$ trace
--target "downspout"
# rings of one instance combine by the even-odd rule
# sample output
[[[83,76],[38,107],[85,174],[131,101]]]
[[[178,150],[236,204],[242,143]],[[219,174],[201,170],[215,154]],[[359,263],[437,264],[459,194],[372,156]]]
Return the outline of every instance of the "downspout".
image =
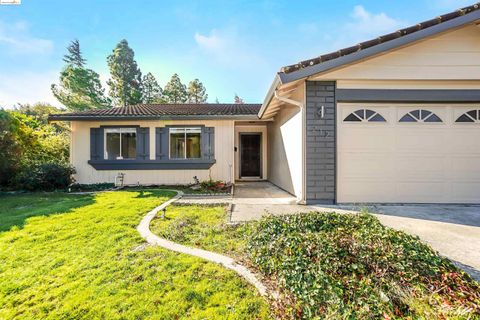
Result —
[[[304,104],[303,102],[284,97],[279,95],[278,90],[274,90],[274,97],[279,100],[288,104],[294,105],[298,107],[301,113],[302,125],[302,141],[301,145],[302,163],[302,185],[301,196],[299,200],[297,197],[297,204],[306,204],[306,146],[305,148],[306,142],[306,120]]]

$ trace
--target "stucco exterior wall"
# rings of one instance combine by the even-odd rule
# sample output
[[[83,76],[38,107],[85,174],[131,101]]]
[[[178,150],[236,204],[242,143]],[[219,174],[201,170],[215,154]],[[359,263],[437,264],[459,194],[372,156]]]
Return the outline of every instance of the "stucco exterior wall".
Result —
[[[206,180],[210,177],[215,180],[233,181],[233,173],[234,155],[233,151],[234,144],[234,131],[233,120],[223,120],[181,121],[178,120],[174,121],[108,121],[110,122],[76,121],[72,122],[71,127],[72,131],[71,152],[71,164],[75,167],[76,171],[75,178],[78,183],[84,184],[101,183],[106,182],[113,183],[116,175],[120,172],[125,173],[125,184],[185,184],[193,182],[193,176],[197,176],[201,180]],[[215,156],[216,162],[210,169],[202,170],[197,169],[191,170],[95,170],[88,162],[90,155],[90,128],[99,127],[102,125],[137,125],[150,128],[150,159],[155,160],[155,128],[170,125],[204,125],[210,127],[215,127]]]
[[[268,124],[268,151],[269,157],[268,176],[270,181],[276,185],[294,195],[300,199],[302,195],[302,114],[298,107],[284,105],[276,115],[274,121]]]

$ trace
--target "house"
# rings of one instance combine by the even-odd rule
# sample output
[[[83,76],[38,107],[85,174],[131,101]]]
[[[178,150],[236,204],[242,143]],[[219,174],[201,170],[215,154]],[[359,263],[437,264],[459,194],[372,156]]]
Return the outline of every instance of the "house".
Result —
[[[229,181],[244,180],[267,180],[296,196],[300,203],[480,203],[480,9],[476,4],[354,46],[282,68],[276,76],[262,104],[230,105],[223,104],[139,105],[50,116],[51,120],[71,120],[72,136],[71,161],[77,170],[76,180],[80,183],[112,182],[119,171],[124,173],[127,184],[178,184],[191,183],[194,176]]]

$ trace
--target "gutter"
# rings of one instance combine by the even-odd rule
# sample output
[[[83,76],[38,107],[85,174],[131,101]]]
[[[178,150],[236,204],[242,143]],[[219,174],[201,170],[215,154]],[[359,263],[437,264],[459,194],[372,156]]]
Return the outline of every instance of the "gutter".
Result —
[[[246,115],[171,115],[149,116],[137,116],[127,115],[117,116],[113,115],[101,116],[102,115],[97,116],[91,115],[87,116],[73,115],[54,115],[56,114],[48,116],[48,122],[55,121],[117,121],[130,120],[128,121],[137,120],[233,120],[252,120],[254,121],[259,120],[258,116],[254,114]]]
[[[296,204],[306,204],[306,111],[304,107],[304,103],[299,101],[284,97],[278,94],[278,90],[274,90],[272,96],[268,102],[270,102],[273,98],[273,97],[283,102],[299,107],[302,117],[302,141],[301,145],[302,163],[302,184],[301,197],[297,199]]]

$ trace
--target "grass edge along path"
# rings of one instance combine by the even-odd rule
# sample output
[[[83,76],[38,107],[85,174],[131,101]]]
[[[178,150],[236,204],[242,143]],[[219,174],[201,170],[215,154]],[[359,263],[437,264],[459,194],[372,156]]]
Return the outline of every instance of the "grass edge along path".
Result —
[[[145,215],[138,226],[137,229],[141,236],[150,244],[157,245],[169,250],[194,256],[219,264],[229,269],[234,271],[255,287],[262,296],[271,296],[276,299],[276,294],[274,293],[268,292],[266,287],[249,269],[242,265],[235,262],[235,260],[227,256],[205,250],[187,246],[159,237],[151,232],[150,228],[150,224],[157,214],[157,213],[165,208],[169,205],[178,200],[183,196],[183,191],[169,190],[177,192],[177,195],[152,210]]]

